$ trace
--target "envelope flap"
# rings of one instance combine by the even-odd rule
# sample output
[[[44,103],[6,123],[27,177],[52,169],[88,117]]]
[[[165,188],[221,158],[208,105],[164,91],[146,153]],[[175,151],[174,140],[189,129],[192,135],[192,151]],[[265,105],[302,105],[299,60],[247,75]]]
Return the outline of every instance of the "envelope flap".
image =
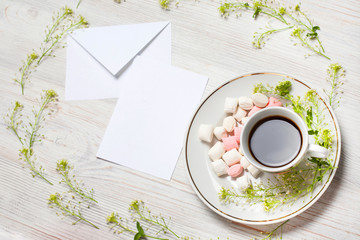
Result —
[[[77,42],[90,54],[110,72],[115,75],[145,47],[170,23],[168,22],[156,22],[154,23],[149,23],[126,25],[90,28],[86,29],[80,29],[73,32],[70,36]]]

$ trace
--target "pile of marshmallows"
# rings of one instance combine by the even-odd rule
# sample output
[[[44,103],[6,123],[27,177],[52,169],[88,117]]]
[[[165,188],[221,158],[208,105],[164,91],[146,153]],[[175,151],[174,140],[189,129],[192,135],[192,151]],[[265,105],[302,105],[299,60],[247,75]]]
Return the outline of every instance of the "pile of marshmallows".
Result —
[[[251,97],[245,97],[235,98],[227,97],[225,100],[224,109],[225,113],[232,115],[224,118],[222,126],[214,127],[208,124],[201,124],[199,131],[199,138],[205,142],[211,143],[214,135],[219,140],[212,146],[208,152],[209,158],[212,160],[211,165],[214,172],[219,176],[228,175],[236,179],[237,184],[241,190],[249,187],[250,182],[246,174],[240,177],[245,168],[253,177],[257,178],[261,171],[250,164],[244,156],[240,147],[240,136],[243,126],[246,122],[253,114],[266,107],[278,106],[282,106],[282,103],[277,99],[273,97],[269,98],[263,94],[259,93],[255,93]]]

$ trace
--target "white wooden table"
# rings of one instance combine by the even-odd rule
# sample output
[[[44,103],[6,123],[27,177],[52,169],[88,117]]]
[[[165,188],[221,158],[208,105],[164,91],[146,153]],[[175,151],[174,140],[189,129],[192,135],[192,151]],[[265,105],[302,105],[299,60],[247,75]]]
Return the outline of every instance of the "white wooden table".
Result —
[[[176,232],[196,238],[247,239],[260,236],[259,231],[269,230],[275,226],[253,227],[233,223],[212,212],[200,201],[191,187],[186,173],[183,153],[180,157],[171,181],[161,180],[118,165],[97,159],[95,156],[117,99],[90,101],[64,102],[64,91],[66,50],[61,48],[55,51],[56,57],[44,61],[33,74],[31,83],[26,88],[26,96],[21,96],[19,86],[14,84],[12,80],[21,62],[33,48],[38,48],[46,25],[50,22],[53,12],[66,4],[75,9],[77,1],[61,1],[1,0],[0,8],[0,115],[5,115],[13,102],[19,100],[24,103],[28,113],[42,89],[52,88],[58,92],[60,100],[55,112],[46,123],[43,131],[45,138],[42,143],[36,145],[36,152],[50,179],[55,183],[60,179],[55,170],[55,161],[65,157],[75,164],[76,174],[86,185],[94,188],[99,204],[86,211],[86,216],[99,226],[99,230],[82,223],[72,226],[72,220],[56,216],[55,211],[47,206],[47,198],[51,193],[66,191],[66,186],[57,184],[51,186],[38,178],[32,178],[26,165],[18,160],[19,145],[15,137],[7,128],[3,120],[0,125],[0,239],[23,239],[131,239],[130,235],[116,236],[108,229],[105,219],[113,210],[128,218],[128,204],[135,199],[141,199],[156,213],[160,212],[165,216],[172,216],[172,227]],[[283,229],[283,239],[360,239],[360,164],[359,157],[360,127],[359,114],[360,98],[360,5],[358,1],[302,0],[302,8],[321,28],[320,35],[328,55],[332,57],[332,62],[316,55],[305,59],[306,49],[292,45],[287,32],[274,35],[263,49],[254,49],[251,44],[253,32],[269,20],[262,18],[254,21],[248,12],[237,18],[233,16],[226,20],[220,17],[218,11],[219,1],[203,1],[182,0],[180,6],[167,11],[161,9],[157,0],[129,0],[118,5],[111,0],[83,0],[77,12],[83,14],[92,26],[116,25],[170,20],[172,24],[172,53],[173,65],[210,77],[204,97],[221,84],[243,73],[266,70],[286,73],[306,81],[319,90],[324,86],[327,66],[333,62],[339,62],[346,68],[347,74],[341,106],[336,112],[342,132],[342,153],[339,167],[332,183],[320,200],[304,213],[291,220]]]

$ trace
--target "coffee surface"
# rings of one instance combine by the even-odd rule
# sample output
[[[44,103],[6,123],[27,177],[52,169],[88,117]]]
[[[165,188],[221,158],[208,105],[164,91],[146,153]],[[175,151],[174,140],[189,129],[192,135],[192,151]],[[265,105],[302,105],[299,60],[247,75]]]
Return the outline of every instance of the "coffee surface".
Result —
[[[287,164],[295,159],[299,152],[302,144],[302,137],[300,131],[294,122],[288,119],[280,116],[271,116],[260,121],[254,126],[250,133],[249,144],[251,153],[256,160],[263,165],[270,167],[279,167]]]

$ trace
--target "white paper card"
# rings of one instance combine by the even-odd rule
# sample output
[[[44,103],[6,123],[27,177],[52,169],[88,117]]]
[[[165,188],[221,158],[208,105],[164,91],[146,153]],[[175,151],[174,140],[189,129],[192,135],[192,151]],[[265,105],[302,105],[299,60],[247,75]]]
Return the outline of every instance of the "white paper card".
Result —
[[[201,98],[208,78],[185,70],[154,61],[144,57],[137,57],[122,84],[119,94],[119,98],[113,114],[104,136],[96,157],[104,159],[162,178],[170,180],[182,147],[187,125]]]

